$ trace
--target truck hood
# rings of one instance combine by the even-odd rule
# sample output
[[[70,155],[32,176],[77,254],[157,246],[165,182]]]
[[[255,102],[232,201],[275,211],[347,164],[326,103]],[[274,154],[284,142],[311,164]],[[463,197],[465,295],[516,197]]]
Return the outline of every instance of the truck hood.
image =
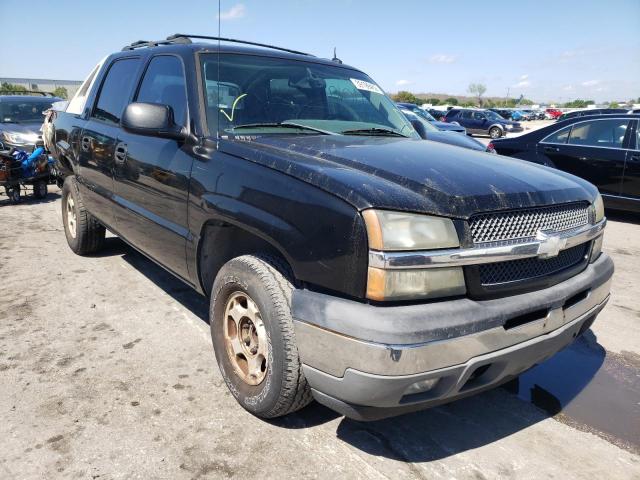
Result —
[[[474,213],[578,201],[594,201],[597,191],[590,183],[569,174],[528,162],[429,141],[390,137],[327,135],[265,135],[219,140],[219,151],[280,171],[338,196],[358,209],[375,208],[410,211],[459,218],[467,218]]]

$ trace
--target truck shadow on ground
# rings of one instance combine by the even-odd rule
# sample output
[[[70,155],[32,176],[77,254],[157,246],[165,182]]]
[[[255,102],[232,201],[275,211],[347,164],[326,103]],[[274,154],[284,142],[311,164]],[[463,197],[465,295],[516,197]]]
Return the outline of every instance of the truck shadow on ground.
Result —
[[[208,299],[198,293],[192,288],[184,283],[117,237],[107,237],[104,248],[98,253],[92,256],[97,257],[119,256],[139,272],[168,294],[175,300],[194,314],[204,322],[208,324]]]
[[[576,348],[583,354],[588,351],[590,361],[585,363],[581,357],[576,358],[575,367],[559,371],[554,383],[562,385],[562,391],[548,391],[531,378],[520,385],[517,379],[501,387],[439,407],[373,422],[359,422],[344,418],[339,422],[336,431],[337,438],[368,454],[411,463],[437,460],[492,443],[510,436],[561,412],[564,407],[589,384],[604,362],[606,352],[598,343],[594,334],[590,330],[564,351],[562,362],[567,363],[566,353]],[[118,238],[108,238],[104,249],[98,256],[118,255],[157,286],[203,321],[208,324],[208,300]],[[283,429],[299,429],[319,426],[340,418],[339,414],[314,402],[301,411],[268,422]],[[557,355],[531,370],[533,372],[556,359]]]

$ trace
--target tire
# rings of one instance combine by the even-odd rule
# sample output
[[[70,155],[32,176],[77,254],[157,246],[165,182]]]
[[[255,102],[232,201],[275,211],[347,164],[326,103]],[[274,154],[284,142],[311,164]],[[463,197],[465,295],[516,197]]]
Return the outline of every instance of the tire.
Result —
[[[273,418],[283,416],[303,408],[312,401],[311,391],[304,376],[298,353],[290,308],[293,286],[287,277],[288,268],[276,258],[264,255],[260,256],[246,255],[232,259],[223,266],[216,277],[211,291],[210,316],[211,333],[216,359],[221,373],[230,391],[241,406],[251,413],[262,418]],[[241,317],[245,323],[238,328],[232,312],[236,307],[250,311],[251,300],[257,309],[255,343],[253,334],[244,336],[245,328],[252,321],[247,317]],[[250,364],[265,367],[253,370],[257,375],[248,375],[241,369],[243,364],[250,373]],[[240,354],[234,354],[231,337],[237,338],[236,345],[244,351]],[[262,359],[254,360],[260,357],[260,352],[264,353]],[[251,363],[249,357],[255,357]]]
[[[495,139],[499,138],[502,136],[502,132],[500,128],[496,127],[492,127],[491,129],[490,127],[489,134],[490,138]]]
[[[47,182],[44,180],[39,180],[33,183],[33,196],[37,199],[43,199],[47,196],[48,190]]]
[[[19,185],[15,187],[7,187],[6,189],[6,193],[9,198],[10,202],[13,204],[18,204],[20,201],[20,194],[21,194]]]
[[[74,176],[69,176],[65,180],[62,190],[62,215],[66,238],[69,246],[73,252],[79,255],[85,255],[97,252],[101,249],[104,244],[106,231],[104,226],[86,210],[83,203]]]

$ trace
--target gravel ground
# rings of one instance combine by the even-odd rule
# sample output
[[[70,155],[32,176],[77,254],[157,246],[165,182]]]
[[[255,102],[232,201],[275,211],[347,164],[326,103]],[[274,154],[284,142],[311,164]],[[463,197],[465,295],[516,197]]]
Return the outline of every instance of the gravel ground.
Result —
[[[391,478],[468,479],[503,478],[640,478],[639,442],[626,442],[598,431],[588,419],[578,420],[562,413],[552,416],[503,387],[439,408],[374,423],[358,424],[315,404],[286,418],[268,423],[248,415],[230,396],[215,364],[206,317],[207,301],[115,238],[110,238],[105,252],[89,258],[76,257],[67,247],[61,224],[59,193],[57,189],[44,202],[29,200],[12,207],[0,196],[0,439],[0,479],[80,478],[118,479],[131,478]],[[614,217],[608,228],[605,247],[617,263],[612,300],[582,344],[601,353],[601,362],[612,358],[627,371],[612,370],[613,379],[623,387],[636,388],[640,362],[640,298],[636,290],[640,275],[640,227],[632,217]],[[599,419],[626,415],[625,424],[637,425],[638,417],[602,408],[588,414]]]

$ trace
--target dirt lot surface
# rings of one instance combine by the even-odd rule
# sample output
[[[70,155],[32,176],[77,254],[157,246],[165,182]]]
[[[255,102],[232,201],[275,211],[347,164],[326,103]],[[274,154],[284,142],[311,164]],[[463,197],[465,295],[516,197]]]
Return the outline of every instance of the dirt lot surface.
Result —
[[[347,420],[317,404],[279,421],[265,422],[246,413],[230,396],[215,364],[208,327],[206,301],[116,238],[109,239],[106,251],[90,258],[76,257],[67,247],[61,224],[59,192],[55,191],[42,203],[29,199],[14,207],[0,198],[0,479],[130,479],[246,478],[465,479],[523,478],[640,479],[639,373],[640,369],[640,226],[633,217],[613,216],[607,231],[605,247],[617,264],[611,302],[588,333],[567,350],[523,376],[520,382],[442,407],[379,422],[362,424]]]

